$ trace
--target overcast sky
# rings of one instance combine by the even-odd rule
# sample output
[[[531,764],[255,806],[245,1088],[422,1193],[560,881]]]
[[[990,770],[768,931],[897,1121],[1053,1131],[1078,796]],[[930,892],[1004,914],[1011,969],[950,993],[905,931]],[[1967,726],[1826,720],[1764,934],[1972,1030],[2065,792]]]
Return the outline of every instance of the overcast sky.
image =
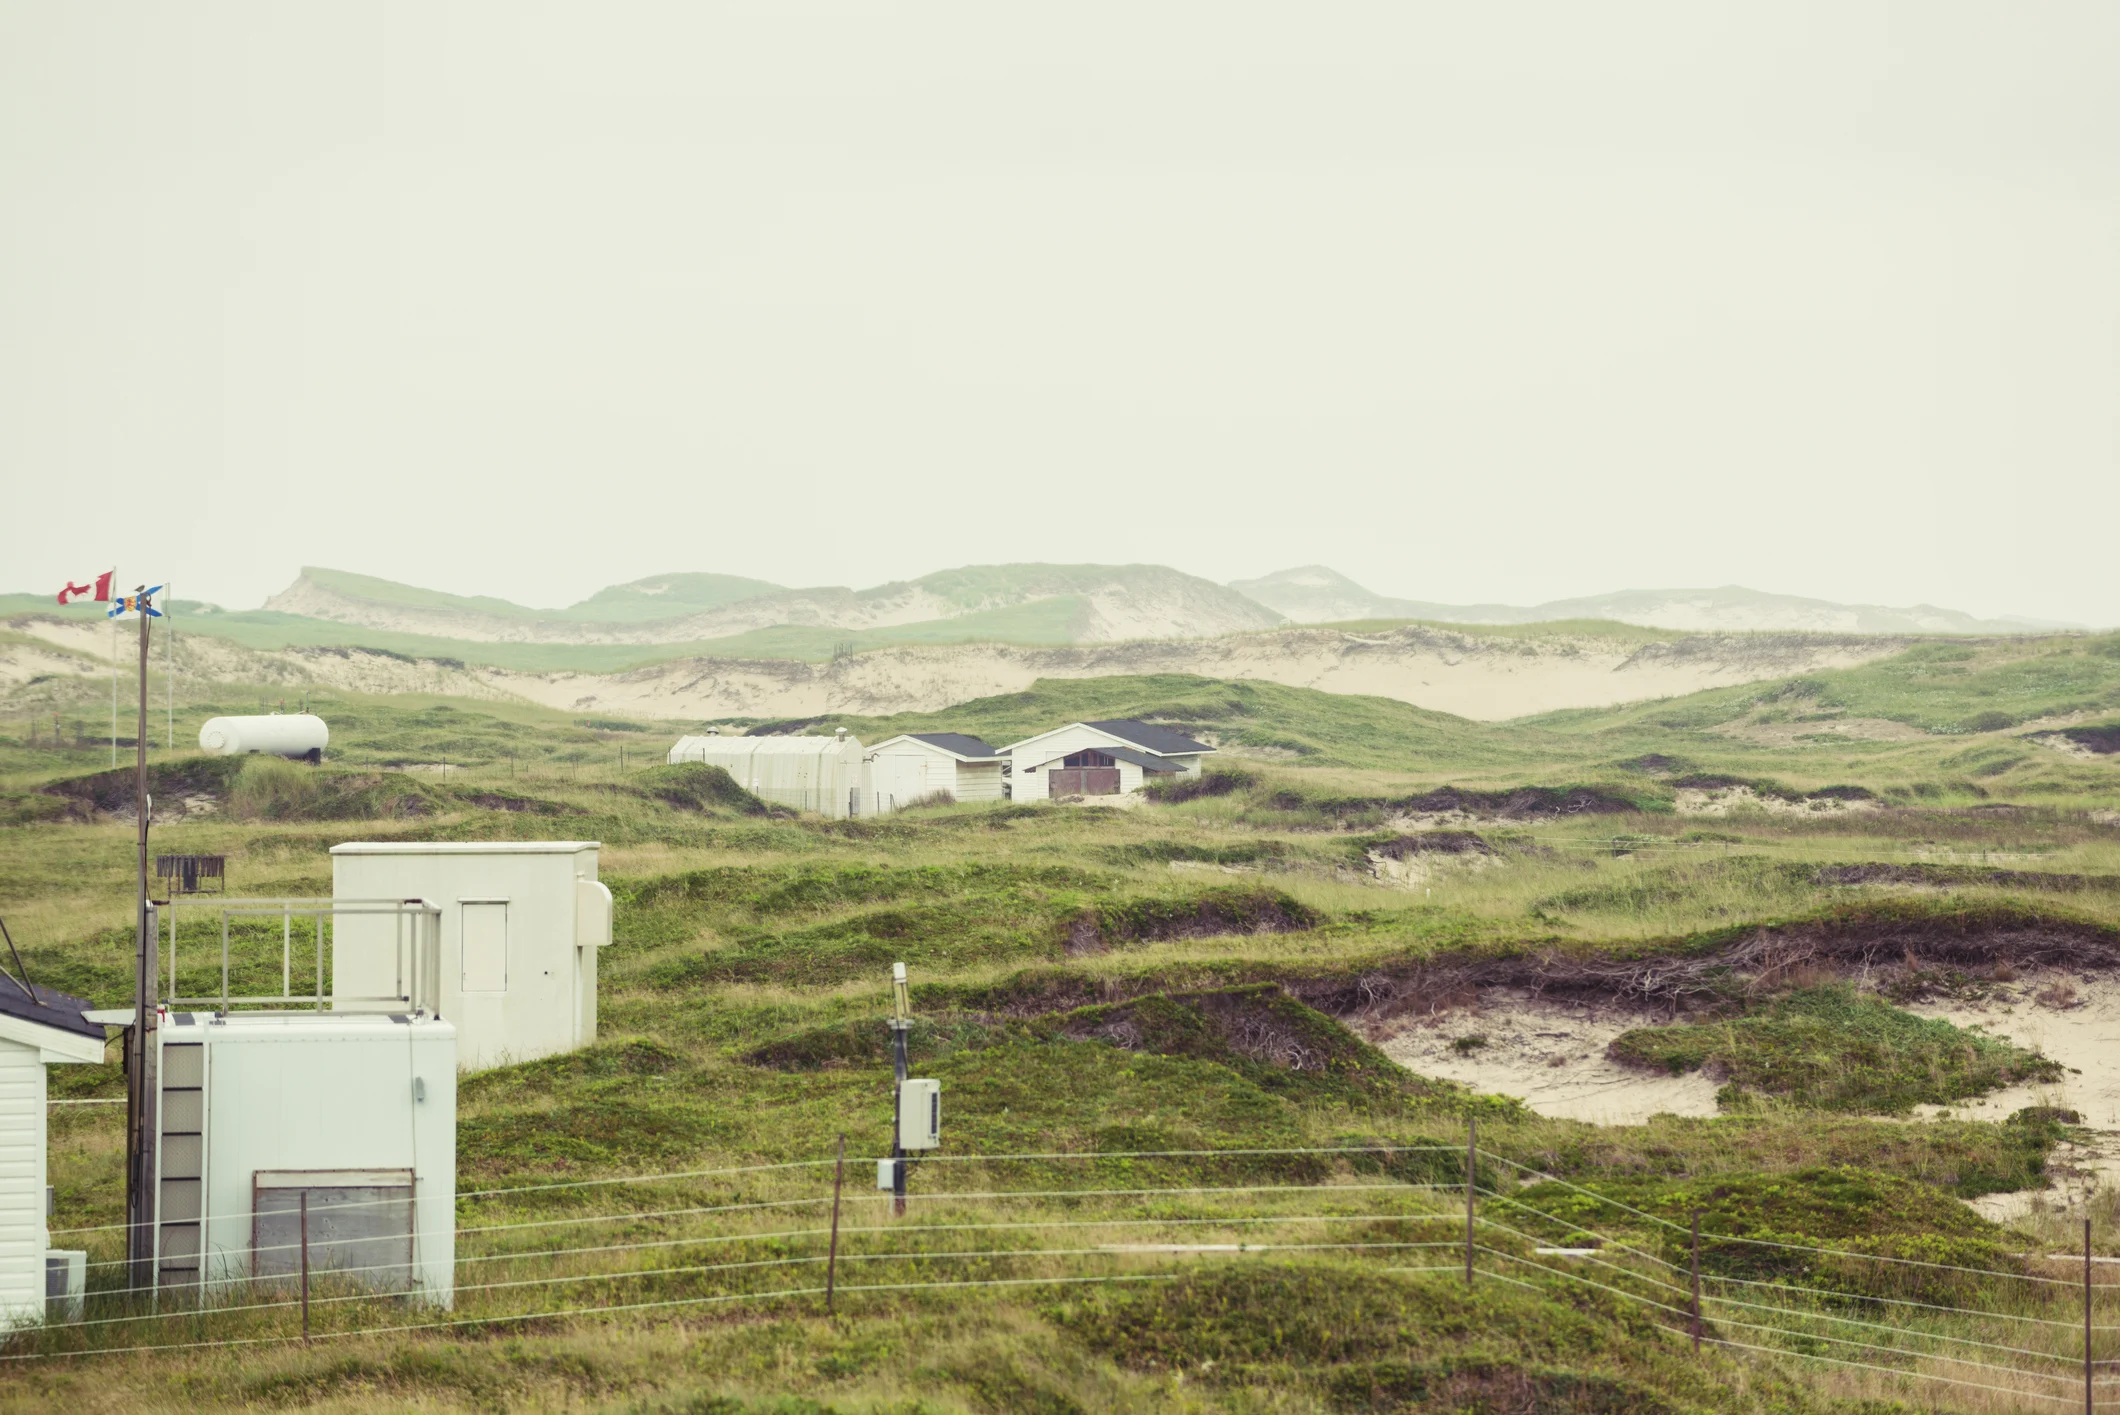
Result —
[[[0,3],[0,589],[42,591],[104,566],[249,608],[312,562],[549,606],[649,572],[714,569],[795,584],[870,584],[970,562],[1156,560],[1221,580],[1322,561],[1392,595],[1521,603],[1630,586],[1741,584],[1833,598],[2120,623],[2120,3],[1667,3],[1228,5],[297,3]]]

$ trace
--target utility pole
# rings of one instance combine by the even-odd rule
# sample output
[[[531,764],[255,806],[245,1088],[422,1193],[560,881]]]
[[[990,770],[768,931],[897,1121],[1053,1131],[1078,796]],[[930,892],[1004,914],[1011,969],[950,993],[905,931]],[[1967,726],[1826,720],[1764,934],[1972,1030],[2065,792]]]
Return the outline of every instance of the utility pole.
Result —
[[[902,1109],[905,1083],[908,1078],[908,1034],[911,1023],[908,980],[905,965],[899,961],[892,966],[896,1015],[889,1021],[892,1034],[894,1075],[892,1145],[892,1177],[893,1215],[902,1217],[906,1213],[908,1166],[903,1146]]]

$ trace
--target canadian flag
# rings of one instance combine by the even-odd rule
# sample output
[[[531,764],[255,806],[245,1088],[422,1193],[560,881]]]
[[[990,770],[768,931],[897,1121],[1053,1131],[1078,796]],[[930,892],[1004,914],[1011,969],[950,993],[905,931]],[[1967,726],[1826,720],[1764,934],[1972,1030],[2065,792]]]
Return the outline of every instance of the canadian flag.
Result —
[[[93,587],[75,584],[70,581],[57,595],[57,602],[62,606],[68,604],[71,598],[87,598],[91,596],[98,602],[109,602],[112,597],[111,591],[115,570],[102,573],[94,578]]]

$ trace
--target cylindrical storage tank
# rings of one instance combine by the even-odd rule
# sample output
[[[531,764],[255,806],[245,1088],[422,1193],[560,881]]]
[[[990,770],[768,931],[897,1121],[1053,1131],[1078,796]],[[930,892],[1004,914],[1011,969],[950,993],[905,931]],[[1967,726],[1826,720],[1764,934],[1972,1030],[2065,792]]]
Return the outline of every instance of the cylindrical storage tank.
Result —
[[[202,726],[199,739],[201,748],[210,753],[226,755],[261,753],[294,758],[319,759],[329,741],[328,727],[321,718],[311,714],[274,714],[212,718]]]

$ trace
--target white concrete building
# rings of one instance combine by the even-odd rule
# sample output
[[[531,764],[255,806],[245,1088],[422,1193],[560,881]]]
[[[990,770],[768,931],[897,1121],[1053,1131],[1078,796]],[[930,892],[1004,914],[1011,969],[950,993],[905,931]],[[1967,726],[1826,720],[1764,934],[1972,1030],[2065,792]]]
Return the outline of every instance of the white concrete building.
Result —
[[[903,734],[878,744],[867,753],[868,793],[875,814],[884,814],[944,793],[957,802],[999,800],[1004,796],[1002,769],[1005,757],[978,737],[952,733]]]
[[[863,814],[869,809],[864,799],[863,744],[840,729],[832,736],[725,736],[715,732],[681,737],[668,752],[667,763],[699,762],[723,768],[738,785],[767,802],[837,818]]]
[[[1016,801],[1050,800],[1073,796],[1130,794],[1155,777],[1198,775],[1204,756],[1215,750],[1170,729],[1132,720],[1107,720],[1071,724],[1002,748],[1010,762],[1011,796]]]
[[[105,1029],[82,1016],[88,1003],[39,987],[32,993],[9,977],[0,977],[0,1328],[39,1322],[46,1316],[48,1258],[52,1255],[47,1224],[47,1065],[60,1063],[97,1064],[105,1058]]]
[[[599,843],[575,840],[462,843],[353,842],[332,847],[334,896],[339,900],[424,900],[440,908],[440,1015],[456,1025],[460,1065],[474,1071],[592,1044],[597,1034],[597,951],[612,941],[612,896],[597,878]],[[386,1005],[352,1000],[396,993],[401,943],[398,923],[387,916],[342,915],[334,921],[331,985],[335,1011],[372,1011]]]

